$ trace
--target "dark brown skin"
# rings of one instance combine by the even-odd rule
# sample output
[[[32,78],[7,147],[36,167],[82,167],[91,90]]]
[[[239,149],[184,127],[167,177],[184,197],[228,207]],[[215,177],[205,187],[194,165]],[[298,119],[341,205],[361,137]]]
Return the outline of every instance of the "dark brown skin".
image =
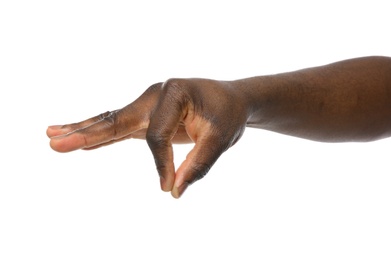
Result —
[[[48,127],[47,134],[50,138],[50,147],[59,152],[67,152],[79,149],[89,150],[131,138],[146,139],[155,159],[157,170],[160,176],[162,190],[171,191],[172,197],[179,198],[189,185],[205,176],[221,154],[235,144],[240,138],[246,127],[254,127],[321,142],[353,142],[372,141],[391,136],[391,57],[363,57],[338,62],[323,66],[286,73],[249,78],[232,81],[221,81],[205,79],[170,79],[165,82],[152,85],[135,101],[121,109],[112,112],[108,112],[79,123]],[[173,143],[196,143],[186,159],[175,172],[173,161]]]

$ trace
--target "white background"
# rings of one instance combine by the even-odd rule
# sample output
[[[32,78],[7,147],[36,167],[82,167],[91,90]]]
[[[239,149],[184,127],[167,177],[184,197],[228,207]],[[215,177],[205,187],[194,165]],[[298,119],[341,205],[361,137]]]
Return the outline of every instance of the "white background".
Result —
[[[387,139],[371,143],[327,144],[313,142],[260,130],[248,129],[238,144],[224,154],[204,179],[190,187],[181,199],[175,200],[169,194],[161,192],[152,156],[144,140],[131,140],[97,150],[60,154],[50,150],[45,132],[48,125],[74,122],[129,104],[149,86],[172,77],[200,77],[226,80],[289,71],[354,57],[370,55],[391,55],[391,18],[387,1],[307,1],[92,1],[32,1],[2,0],[0,4],[0,106],[1,110],[0,175],[0,259],[171,259],[384,259],[391,259],[391,170],[389,155],[391,140]],[[175,152],[177,165],[184,157],[191,146],[177,146]]]

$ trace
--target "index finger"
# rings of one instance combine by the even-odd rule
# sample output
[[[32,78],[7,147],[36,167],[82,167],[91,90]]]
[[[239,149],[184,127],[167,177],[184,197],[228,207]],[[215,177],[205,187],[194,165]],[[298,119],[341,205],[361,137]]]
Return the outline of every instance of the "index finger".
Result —
[[[160,177],[160,183],[162,191],[171,191],[175,180],[175,168],[173,158],[173,153],[172,140],[178,130],[180,124],[186,113],[187,103],[183,101],[183,97],[180,92],[169,83],[166,82],[164,86],[162,98],[160,99],[155,111],[150,120],[150,123],[146,135],[146,139],[154,158],[157,170]]]

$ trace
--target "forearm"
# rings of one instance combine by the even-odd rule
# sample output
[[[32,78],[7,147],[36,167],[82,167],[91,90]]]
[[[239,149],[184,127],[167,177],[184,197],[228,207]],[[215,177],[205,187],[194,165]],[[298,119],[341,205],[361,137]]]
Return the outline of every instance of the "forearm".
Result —
[[[357,141],[369,141],[391,136],[391,59],[384,57],[367,57],[338,62],[324,66],[306,69],[287,73],[238,80],[234,83],[246,98],[249,105],[247,126],[260,128],[312,140],[330,142]]]

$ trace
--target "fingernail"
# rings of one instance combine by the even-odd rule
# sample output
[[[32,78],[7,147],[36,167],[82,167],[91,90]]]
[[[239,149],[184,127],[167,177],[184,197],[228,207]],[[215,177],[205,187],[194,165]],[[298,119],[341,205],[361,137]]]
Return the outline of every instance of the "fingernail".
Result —
[[[52,126],[48,126],[48,128],[55,129],[59,129],[63,126],[61,125],[50,125]]]
[[[184,183],[178,187],[174,187],[172,191],[172,196],[175,198],[180,198],[187,188],[188,188],[189,184],[189,183],[186,182]]]
[[[160,182],[161,190],[166,191],[166,192],[170,190],[167,190],[166,185],[166,181],[164,177],[162,176],[160,176]]]
[[[67,134],[70,130],[71,129],[61,126],[63,125],[53,125],[48,127],[46,133],[48,137],[52,137]]]

